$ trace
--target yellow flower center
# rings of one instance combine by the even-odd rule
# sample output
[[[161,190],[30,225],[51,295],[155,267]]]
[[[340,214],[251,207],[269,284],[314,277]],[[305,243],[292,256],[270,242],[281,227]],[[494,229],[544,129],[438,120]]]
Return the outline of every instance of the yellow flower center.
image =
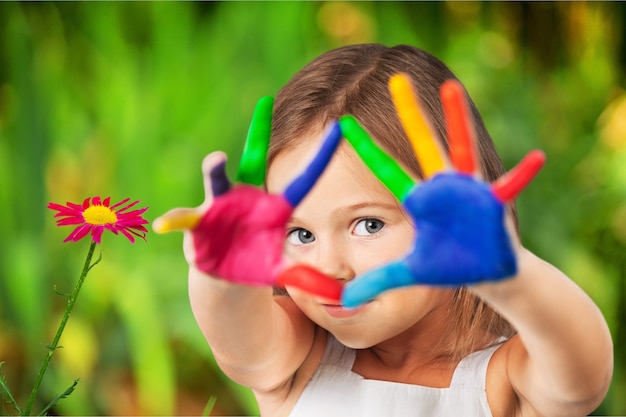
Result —
[[[83,217],[86,222],[90,224],[95,225],[115,224],[118,220],[116,213],[108,207],[100,205],[95,205],[86,209],[83,213]]]

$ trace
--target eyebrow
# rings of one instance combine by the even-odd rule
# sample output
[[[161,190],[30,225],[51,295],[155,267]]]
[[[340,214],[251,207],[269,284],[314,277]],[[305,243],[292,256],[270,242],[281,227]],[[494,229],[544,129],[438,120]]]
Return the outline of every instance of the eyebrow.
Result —
[[[343,207],[340,207],[332,211],[331,210],[331,215],[335,215],[359,210],[364,209],[395,210],[402,210],[401,206],[399,202],[395,204],[387,203],[383,203],[372,201],[365,201],[367,202],[362,202],[348,205]],[[299,223],[302,221],[296,217],[292,217],[289,223]]]
[[[365,208],[390,209],[396,209],[400,208],[400,203],[395,204],[375,202],[371,201],[372,202],[366,202],[358,203],[339,208],[337,211],[353,211]]]

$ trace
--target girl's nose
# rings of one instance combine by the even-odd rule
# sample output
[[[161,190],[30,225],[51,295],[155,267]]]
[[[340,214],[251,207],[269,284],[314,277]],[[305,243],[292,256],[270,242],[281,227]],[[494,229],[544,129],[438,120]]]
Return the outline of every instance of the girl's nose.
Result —
[[[346,281],[352,280],[355,276],[354,270],[351,266],[349,250],[340,244],[331,244],[327,243],[319,246],[316,263],[316,268],[327,275],[336,279]]]

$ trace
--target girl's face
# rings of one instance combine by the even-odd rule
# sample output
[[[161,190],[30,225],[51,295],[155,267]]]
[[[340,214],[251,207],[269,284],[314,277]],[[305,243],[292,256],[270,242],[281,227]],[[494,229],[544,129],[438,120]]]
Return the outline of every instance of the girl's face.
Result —
[[[294,262],[309,264],[331,277],[346,282],[367,271],[402,257],[411,249],[415,230],[395,198],[378,180],[361,161],[348,144],[344,141],[312,190],[295,210],[287,229],[285,251],[287,258]],[[342,343],[353,348],[367,348],[397,336],[410,329],[417,331],[442,327],[441,320],[447,309],[450,291],[416,286],[386,292],[361,308],[348,310],[331,302],[293,288],[286,288],[292,299],[309,318],[332,333]],[[288,183],[299,174],[318,149],[321,135],[302,138],[301,145],[280,153],[269,168],[267,179],[268,192],[281,193]]]

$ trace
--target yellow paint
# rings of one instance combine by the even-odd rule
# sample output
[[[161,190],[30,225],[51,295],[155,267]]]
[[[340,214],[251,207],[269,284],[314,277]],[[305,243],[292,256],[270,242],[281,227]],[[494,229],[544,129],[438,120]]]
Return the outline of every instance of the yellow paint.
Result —
[[[425,178],[429,178],[436,173],[445,169],[445,162],[442,156],[436,141],[438,140],[434,135],[430,128],[428,123],[421,111],[409,77],[404,74],[396,74],[390,78],[389,83],[390,92],[400,120],[409,139],[423,171]]]
[[[188,209],[176,209],[154,220],[152,227],[156,233],[167,233],[173,231],[189,230],[195,228],[201,220],[201,216],[196,211]]]

